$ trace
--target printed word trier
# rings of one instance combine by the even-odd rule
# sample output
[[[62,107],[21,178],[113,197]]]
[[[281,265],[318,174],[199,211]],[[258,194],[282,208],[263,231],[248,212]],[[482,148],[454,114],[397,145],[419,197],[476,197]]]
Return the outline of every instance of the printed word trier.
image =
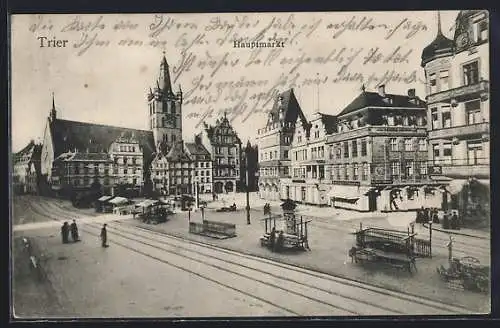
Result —
[[[40,47],[48,47],[57,48],[66,47],[68,40],[57,40],[54,36],[52,40],[50,40],[46,37],[41,36],[41,37],[36,38],[40,41]]]

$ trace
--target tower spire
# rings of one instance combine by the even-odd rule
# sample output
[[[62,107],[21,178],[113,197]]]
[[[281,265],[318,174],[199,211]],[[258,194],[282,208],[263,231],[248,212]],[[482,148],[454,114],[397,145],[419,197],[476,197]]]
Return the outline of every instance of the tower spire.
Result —
[[[50,116],[49,117],[51,122],[52,122],[56,119],[56,115],[57,113],[55,107],[55,99],[54,92],[52,92],[52,107],[50,112]]]
[[[437,14],[438,25],[438,29],[437,34],[439,34],[437,35],[442,34],[441,20],[440,11],[438,11]]]
[[[166,94],[171,94],[172,92],[171,79],[170,80],[169,67],[166,58],[165,51],[163,51],[163,55],[160,66],[159,86],[162,91],[165,91]]]

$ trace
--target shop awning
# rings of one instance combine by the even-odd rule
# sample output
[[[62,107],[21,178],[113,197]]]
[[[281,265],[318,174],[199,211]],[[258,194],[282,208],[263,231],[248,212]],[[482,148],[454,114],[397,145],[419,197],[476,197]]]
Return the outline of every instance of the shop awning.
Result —
[[[112,196],[103,196],[101,197],[97,200],[103,202],[111,199],[112,198],[114,197]]]
[[[447,189],[451,194],[455,194],[459,193],[468,182],[466,179],[461,179],[459,180],[453,180],[448,183]]]
[[[338,187],[334,187],[333,189],[329,191],[328,196],[330,198],[334,198],[350,200],[355,200],[359,199],[361,194],[357,191],[352,189],[353,188]]]
[[[128,199],[121,197],[116,197],[108,201],[110,203],[115,205],[119,205],[124,204],[128,202]]]

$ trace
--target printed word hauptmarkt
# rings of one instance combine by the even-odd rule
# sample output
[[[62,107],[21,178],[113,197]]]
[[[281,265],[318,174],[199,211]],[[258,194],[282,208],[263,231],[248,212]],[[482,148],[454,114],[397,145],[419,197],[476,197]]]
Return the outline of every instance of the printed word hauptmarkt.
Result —
[[[235,48],[247,48],[251,49],[258,48],[283,48],[284,46],[284,41],[279,41],[259,42],[244,42],[240,40],[235,40],[233,44],[234,49]]]

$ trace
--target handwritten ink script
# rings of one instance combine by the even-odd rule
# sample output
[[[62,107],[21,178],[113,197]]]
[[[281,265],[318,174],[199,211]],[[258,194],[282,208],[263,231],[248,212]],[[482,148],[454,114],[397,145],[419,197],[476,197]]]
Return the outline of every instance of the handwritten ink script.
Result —
[[[278,93],[290,88],[296,88],[301,104],[307,113],[315,100],[318,107],[324,107],[334,115],[343,108],[330,108],[328,97],[321,101],[314,98],[319,89],[331,97],[342,97],[342,92],[336,93],[341,87],[359,90],[362,84],[367,88],[375,88],[378,84],[400,85],[422,84],[423,74],[419,65],[421,49],[426,45],[420,42],[428,39],[429,27],[418,16],[411,13],[378,14],[356,13],[319,13],[315,14],[299,13],[270,14],[193,14],[165,15],[161,14],[143,15],[69,15],[57,20],[52,16],[38,16],[27,28],[36,41],[39,37],[69,40],[69,44],[61,51],[67,51],[73,56],[95,58],[103,49],[110,49],[119,53],[138,50],[157,51],[159,59],[161,51],[165,51],[174,85],[181,84],[184,91],[184,108],[187,120],[191,120],[196,129],[203,121],[219,116],[225,111],[230,119],[238,124],[242,124],[255,117],[260,117],[270,110]],[[246,48],[233,46],[237,43],[274,43],[282,45],[278,47],[262,47]],[[140,64],[153,66],[159,64],[159,62]],[[151,76],[151,86],[156,76]]]

